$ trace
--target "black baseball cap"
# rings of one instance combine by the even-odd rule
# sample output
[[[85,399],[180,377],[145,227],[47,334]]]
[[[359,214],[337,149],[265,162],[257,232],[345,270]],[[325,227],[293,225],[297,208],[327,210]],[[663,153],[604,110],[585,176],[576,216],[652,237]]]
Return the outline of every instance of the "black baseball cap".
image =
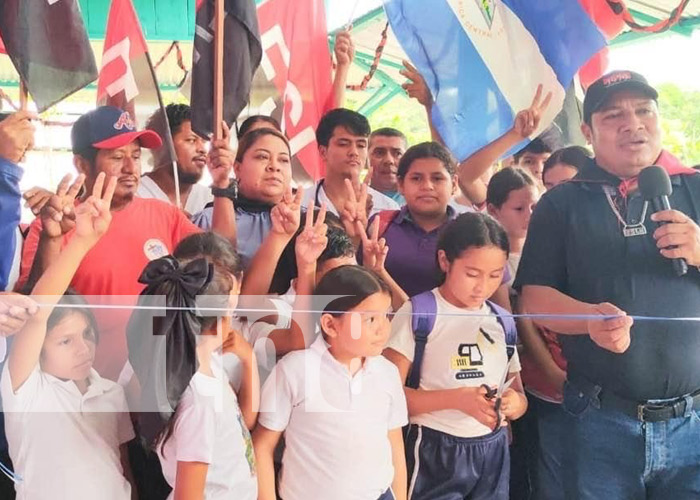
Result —
[[[590,85],[585,96],[583,106],[583,114],[584,122],[590,124],[592,114],[598,110],[608,99],[611,95],[622,90],[638,90],[654,100],[658,100],[658,93],[647,81],[645,77],[638,73],[631,71],[624,70],[622,71],[614,71],[603,76]]]
[[[141,146],[150,149],[155,149],[162,146],[162,141],[159,135],[151,130],[138,131],[135,123],[128,112],[112,106],[101,106],[84,114],[74,123],[71,133],[72,150],[75,155],[88,151],[92,148],[101,149],[113,149],[122,147],[138,139]]]

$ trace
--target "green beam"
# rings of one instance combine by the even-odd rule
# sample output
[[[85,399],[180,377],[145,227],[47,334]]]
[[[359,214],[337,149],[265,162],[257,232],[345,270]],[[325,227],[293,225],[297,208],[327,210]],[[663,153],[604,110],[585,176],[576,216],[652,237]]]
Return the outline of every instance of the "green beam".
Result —
[[[375,93],[368,101],[363,104],[358,112],[369,118],[372,114],[397,95],[403,90],[401,88],[389,90],[384,90],[388,87],[383,87],[382,91]]]
[[[397,88],[401,89],[401,87],[398,83],[394,81],[392,77],[383,72],[381,69],[377,69],[374,74],[374,78],[378,80],[384,85],[389,87],[393,89]],[[371,65],[361,60],[355,59],[354,63],[359,67],[369,72]]]

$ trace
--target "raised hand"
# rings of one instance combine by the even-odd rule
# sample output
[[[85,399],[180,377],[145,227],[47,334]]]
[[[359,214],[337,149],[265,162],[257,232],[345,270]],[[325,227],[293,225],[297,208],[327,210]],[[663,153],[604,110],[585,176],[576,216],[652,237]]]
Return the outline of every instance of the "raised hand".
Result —
[[[104,234],[107,230],[111,221],[111,214],[110,207],[112,199],[117,183],[117,176],[110,177],[106,187],[103,192],[105,177],[104,171],[97,175],[94,185],[92,195],[75,209],[76,223],[75,238],[79,238],[89,244],[94,245]]]
[[[34,215],[38,215],[54,194],[54,193],[49,190],[39,187],[33,187],[25,192],[22,196],[25,200],[25,206],[31,210]]]
[[[542,115],[546,110],[550,103],[552,98],[552,92],[548,92],[543,101],[542,99],[543,87],[540,83],[537,88],[537,90],[530,107],[517,113],[511,130],[522,139],[530,137],[539,126]]]
[[[367,205],[368,201],[368,183],[370,178],[369,174],[362,183],[358,185],[354,185],[350,179],[345,179],[345,183],[347,194],[346,201],[340,213],[340,218],[348,235],[357,243],[361,237],[357,229],[359,227],[366,228],[368,219]]]
[[[235,160],[235,155],[230,146],[230,130],[225,121],[222,122],[223,138],[219,140],[212,140],[208,157],[208,167],[213,181],[213,185],[219,188],[225,188],[229,186],[231,173]]]
[[[389,249],[384,238],[379,238],[379,217],[375,217],[369,229],[370,236],[368,237],[363,227],[359,227],[359,221],[357,230],[359,233],[362,241],[363,261],[363,266],[375,272],[380,273],[384,271],[385,262]]]
[[[349,31],[348,30],[344,30],[337,33],[336,36],[334,50],[337,63],[340,66],[345,66],[349,65],[353,62],[355,50],[353,41]]]
[[[326,235],[328,227],[325,223],[326,209],[325,203],[322,203],[321,207],[315,222],[313,221],[314,207],[313,200],[310,200],[307,207],[305,225],[303,231],[297,236],[295,244],[295,253],[298,268],[315,266],[316,262],[326,247],[328,240]]]
[[[404,68],[398,73],[410,80],[401,86],[406,90],[407,94],[410,98],[415,98],[419,103],[425,107],[430,107],[433,103],[432,95],[423,77],[417,69],[408,61],[402,61]]]
[[[25,155],[26,151],[33,148],[35,127],[30,120],[38,118],[34,113],[23,110],[12,114],[0,122],[0,158],[4,158],[13,163],[19,163]]]
[[[28,319],[38,311],[38,307],[32,299],[26,296],[9,292],[0,292],[0,337],[12,335],[21,330]]]
[[[75,227],[75,216],[74,203],[75,199],[83,185],[85,178],[85,174],[80,174],[72,184],[70,183],[71,177],[68,173],[60,182],[55,195],[51,196],[41,209],[40,216],[44,234],[51,238],[56,238],[66,234]]]
[[[303,197],[303,188],[299,187],[295,195],[290,188],[279,203],[273,207],[270,214],[272,223],[271,231],[277,234],[285,236],[291,239],[299,228],[301,215],[301,201]]]
[[[232,330],[224,341],[221,347],[223,354],[230,353],[234,354],[244,361],[252,358],[253,350],[251,346],[239,332],[235,330]]]

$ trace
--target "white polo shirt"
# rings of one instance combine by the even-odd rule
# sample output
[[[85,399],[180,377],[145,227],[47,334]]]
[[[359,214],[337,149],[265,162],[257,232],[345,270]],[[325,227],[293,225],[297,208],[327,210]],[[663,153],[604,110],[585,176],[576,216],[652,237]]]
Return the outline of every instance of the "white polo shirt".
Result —
[[[314,201],[315,206],[320,206],[324,201],[327,207],[327,210],[337,216],[340,216],[337,208],[335,207],[326,194],[322,181],[319,181],[312,186],[307,187],[304,192],[302,206],[307,207],[310,200]],[[399,210],[400,206],[397,202],[368,185],[368,193],[372,198],[373,205],[368,217],[371,217],[377,213],[384,210]]]
[[[123,390],[118,384],[103,378],[93,369],[89,377],[90,384],[86,393],[82,395],[73,381],[63,381],[36,368],[17,391],[13,392],[7,363],[3,369],[1,387],[7,439],[15,473],[23,479],[15,486],[18,500],[51,499],[92,500],[96,499],[115,500],[129,500],[131,488],[124,476],[121,464],[119,446],[133,439],[134,435]]]
[[[198,372],[193,376],[178,405],[174,430],[162,450],[159,443],[156,448],[164,476],[170,486],[174,488],[178,461],[189,462],[201,462],[209,464],[206,479],[204,498],[208,500],[257,500],[257,482],[253,447],[250,434],[244,423],[236,396],[223,369],[221,355],[213,354],[212,361],[213,378]],[[168,498],[173,499],[174,491]]]
[[[210,188],[202,184],[193,184],[183,211],[189,214],[193,215],[202,211],[208,203],[213,201],[213,196]],[[142,175],[136,195],[142,198],[152,198],[171,203],[167,195],[153,179],[147,175]]]
[[[394,478],[391,447],[388,437],[388,431],[404,426],[407,422],[407,409],[403,388],[398,371],[394,365],[381,356],[366,358],[364,365],[354,376],[331,355],[324,339],[320,336],[307,350],[292,352],[279,361],[263,388],[258,424],[274,431],[284,431],[286,448],[283,456],[279,495],[285,500],[305,500],[331,497],[335,500],[364,500],[377,498],[389,488]]]
[[[494,386],[498,385],[508,362],[505,341],[505,332],[487,304],[475,311],[460,308],[448,303],[437,288],[432,291],[436,297],[438,314],[434,327],[427,340],[422,363],[419,388],[425,390],[441,390],[465,387],[477,387],[483,384]],[[488,434],[493,431],[469,415],[455,409],[449,409],[411,416],[410,421],[454,436],[465,437],[476,437]],[[391,323],[392,329],[391,337],[386,347],[395,350],[413,363],[415,342],[411,326],[411,304],[408,300],[398,311]],[[517,349],[512,358],[510,372],[521,371]]]

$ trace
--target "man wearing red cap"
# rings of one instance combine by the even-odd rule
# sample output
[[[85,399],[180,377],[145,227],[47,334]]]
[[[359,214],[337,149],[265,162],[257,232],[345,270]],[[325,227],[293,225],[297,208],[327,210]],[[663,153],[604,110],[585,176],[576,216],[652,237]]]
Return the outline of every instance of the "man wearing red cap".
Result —
[[[547,192],[538,203],[532,217],[515,284],[522,292],[523,308],[531,314],[561,315],[565,318],[539,318],[535,320],[560,335],[568,365],[560,435],[564,435],[561,482],[565,491],[545,498],[588,499],[679,499],[700,498],[700,322],[668,320],[700,316],[700,178],[662,148],[656,92],[639,73],[617,70],[592,84],[585,95],[583,132],[596,154],[574,179]],[[669,198],[672,209],[654,213],[637,188],[637,178],[642,170],[656,163],[668,172],[673,189]],[[685,258],[690,271],[679,277],[671,261],[675,258]]]
[[[135,197],[141,173],[141,148],[157,149],[162,143],[158,134],[150,130],[138,131],[128,113],[114,107],[104,106],[84,114],[77,120],[72,129],[72,147],[75,165],[81,176],[70,188],[66,182],[43,208],[40,216],[32,225],[24,247],[20,282],[24,282],[31,273],[30,283],[39,276],[70,238],[74,224],[73,203],[83,185],[89,193],[98,174],[103,171],[108,177],[116,176],[118,180],[111,206],[112,222],[109,229],[102,239],[84,258],[72,282],[72,287],[94,304],[128,306],[122,309],[96,309],[100,338],[94,366],[103,377],[118,380],[126,360],[125,327],[131,312],[129,307],[136,303],[136,297],[144,287],[137,280],[148,261],[170,254],[179,241],[188,235],[199,231],[179,209],[162,201]]]

